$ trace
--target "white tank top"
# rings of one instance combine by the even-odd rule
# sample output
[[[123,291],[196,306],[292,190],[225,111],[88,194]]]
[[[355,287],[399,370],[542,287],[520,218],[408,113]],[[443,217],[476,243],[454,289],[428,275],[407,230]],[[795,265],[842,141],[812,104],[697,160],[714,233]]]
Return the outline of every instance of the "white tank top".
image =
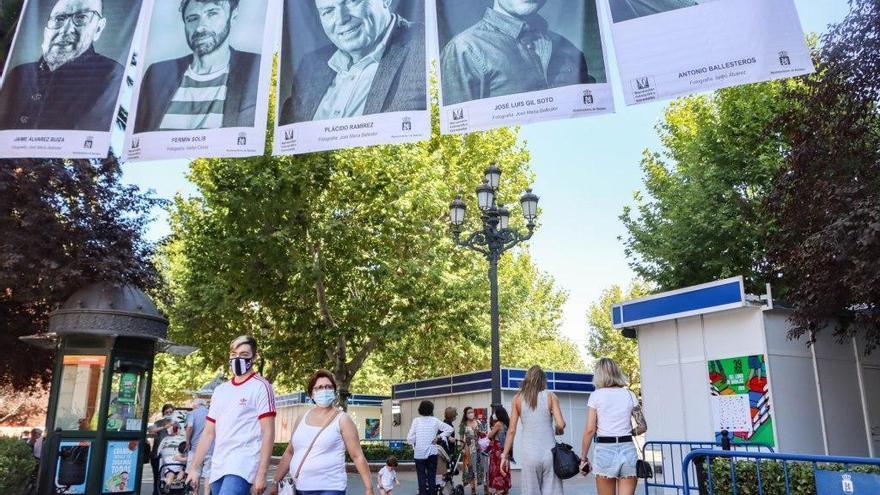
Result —
[[[345,447],[340,426],[340,420],[346,413],[340,413],[333,421],[320,435],[303,463],[299,476],[296,481],[296,489],[306,491],[334,490],[345,491],[347,487],[347,480],[345,454]],[[307,423],[311,410],[302,419],[292,435],[291,441],[294,453],[290,465],[290,476],[294,476],[303,456],[311,443],[323,426],[312,426]]]

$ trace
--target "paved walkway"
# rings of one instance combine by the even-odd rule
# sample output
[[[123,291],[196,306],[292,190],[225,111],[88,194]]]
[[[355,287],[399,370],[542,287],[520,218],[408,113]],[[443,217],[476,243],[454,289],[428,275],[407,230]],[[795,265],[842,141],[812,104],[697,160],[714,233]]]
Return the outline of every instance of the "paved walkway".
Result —
[[[597,493],[594,479],[591,475],[586,477],[578,476],[564,482],[564,486],[567,493],[581,495],[593,495]],[[412,471],[406,472],[399,472],[400,487],[394,490],[395,495],[417,495],[416,473]],[[150,495],[152,491],[152,473],[149,465],[145,465],[141,495]],[[355,474],[349,474],[349,488],[348,493],[353,494],[363,493],[359,477]],[[513,495],[522,495],[519,480],[519,471],[514,470],[512,476],[513,487],[509,493]],[[269,478],[274,474],[274,465],[270,469]],[[484,491],[480,488],[477,495],[482,495]],[[374,473],[372,480],[375,485],[376,479]],[[466,489],[465,493],[469,495],[470,490]]]

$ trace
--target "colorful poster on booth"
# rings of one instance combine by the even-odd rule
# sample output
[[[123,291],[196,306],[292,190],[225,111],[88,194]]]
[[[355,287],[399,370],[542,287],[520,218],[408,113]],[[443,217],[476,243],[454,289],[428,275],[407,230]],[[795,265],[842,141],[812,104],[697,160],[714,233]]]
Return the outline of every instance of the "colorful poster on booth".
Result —
[[[382,144],[397,144],[429,139],[431,133],[428,109],[428,76],[424,0],[373,1],[299,0],[284,0],[284,6],[278,83],[277,118],[274,136],[274,153],[278,155],[296,154]]]
[[[440,121],[442,133],[455,134],[549,120],[597,115],[614,112],[614,106],[605,48],[603,28],[600,22],[600,4],[598,0],[571,1],[567,0],[500,1],[482,0],[434,0],[439,53],[439,71],[441,86],[441,104]]]
[[[365,439],[370,440],[381,439],[380,419],[376,418],[365,418]]]
[[[140,0],[27,0],[23,5],[14,40],[0,84],[0,158],[60,158],[81,159],[104,158],[108,154],[111,130],[116,121],[120,92],[131,56],[132,40],[141,15],[142,6],[149,2]]]
[[[607,0],[611,27],[623,93],[628,106],[732,86],[808,74],[815,71],[793,0]]]
[[[264,153],[269,99],[270,76],[280,0],[259,0],[219,2],[182,0],[178,1],[156,1],[149,12],[139,44],[139,72],[135,82],[130,115],[125,140],[125,155],[128,160],[151,160],[176,158],[225,157],[249,157]]]
[[[772,410],[764,354],[714,360],[708,361],[708,372],[714,428],[717,442],[721,440],[721,430],[727,430],[732,443],[758,443],[772,447],[775,446],[773,429]]]
[[[85,440],[62,440],[59,445],[59,452],[56,466],[55,489],[53,493],[62,494],[85,494],[87,475],[90,463],[91,441]]]
[[[110,493],[133,492],[135,488],[135,482],[138,465],[138,447],[140,442],[136,440],[125,440],[121,441],[108,441],[102,485],[102,493]]]

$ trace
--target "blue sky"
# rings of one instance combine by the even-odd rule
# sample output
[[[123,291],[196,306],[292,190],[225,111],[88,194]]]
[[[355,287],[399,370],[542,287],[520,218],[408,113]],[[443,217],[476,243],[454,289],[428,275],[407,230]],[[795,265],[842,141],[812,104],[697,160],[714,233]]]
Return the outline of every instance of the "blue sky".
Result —
[[[564,310],[562,333],[577,342],[583,354],[587,335],[586,310],[598,297],[603,289],[613,284],[627,285],[635,277],[628,267],[619,238],[625,232],[618,218],[624,206],[632,203],[633,192],[641,188],[640,157],[644,149],[659,150],[659,143],[654,128],[666,106],[664,102],[628,107],[624,106],[622,94],[616,90],[617,113],[596,117],[532,124],[521,128],[521,137],[528,144],[536,177],[534,191],[541,196],[542,225],[530,242],[530,249],[538,266],[556,279],[557,285],[568,292],[569,298]],[[193,195],[198,192],[186,179],[187,163],[183,161],[127,163],[123,168],[125,181],[153,191],[160,197],[171,198],[175,194]],[[841,20],[848,10],[846,0],[795,0],[804,30],[808,32],[824,32],[827,25]],[[167,217],[162,211],[158,213],[148,232],[149,239],[156,240],[168,233]],[[617,80],[613,50],[609,50],[612,82]]]

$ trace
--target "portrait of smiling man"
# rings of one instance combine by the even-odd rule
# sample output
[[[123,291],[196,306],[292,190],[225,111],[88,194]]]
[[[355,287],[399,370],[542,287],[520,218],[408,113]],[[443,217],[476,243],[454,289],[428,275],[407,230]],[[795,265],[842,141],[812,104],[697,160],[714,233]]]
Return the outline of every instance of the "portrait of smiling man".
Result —
[[[237,28],[239,13],[239,0],[180,0],[179,13],[183,22],[183,37],[191,53],[183,57],[154,63],[147,69],[140,88],[134,132],[173,130],[211,129],[225,127],[250,127],[254,125],[260,72],[260,55],[235,49],[230,44],[230,33]]]
[[[496,0],[485,10],[481,19],[452,38],[446,45],[441,54],[441,73],[444,106],[475,100],[541,90],[577,84],[595,83],[596,79],[589,74],[585,57],[582,51],[567,39],[553,30],[539,13],[548,0]],[[457,4],[438,0],[439,15],[450,18],[457,14],[449,7]],[[449,12],[443,11],[444,7],[450,8]],[[579,21],[575,15],[572,20]]]
[[[292,2],[314,1],[318,21],[326,39],[321,42],[322,47],[304,55],[294,73],[290,96],[283,102],[279,120],[280,125],[294,123],[399,111],[426,110],[425,30],[424,24],[410,21],[391,9],[392,0],[287,0],[289,9]],[[294,37],[302,35],[293,26]]]
[[[109,26],[104,14],[103,0],[57,0],[46,18],[42,21],[43,29],[40,60],[10,68],[0,91],[0,126],[7,129],[41,129],[109,131],[115,113],[118,94],[124,71],[122,66],[114,60],[96,52],[94,45]]]

